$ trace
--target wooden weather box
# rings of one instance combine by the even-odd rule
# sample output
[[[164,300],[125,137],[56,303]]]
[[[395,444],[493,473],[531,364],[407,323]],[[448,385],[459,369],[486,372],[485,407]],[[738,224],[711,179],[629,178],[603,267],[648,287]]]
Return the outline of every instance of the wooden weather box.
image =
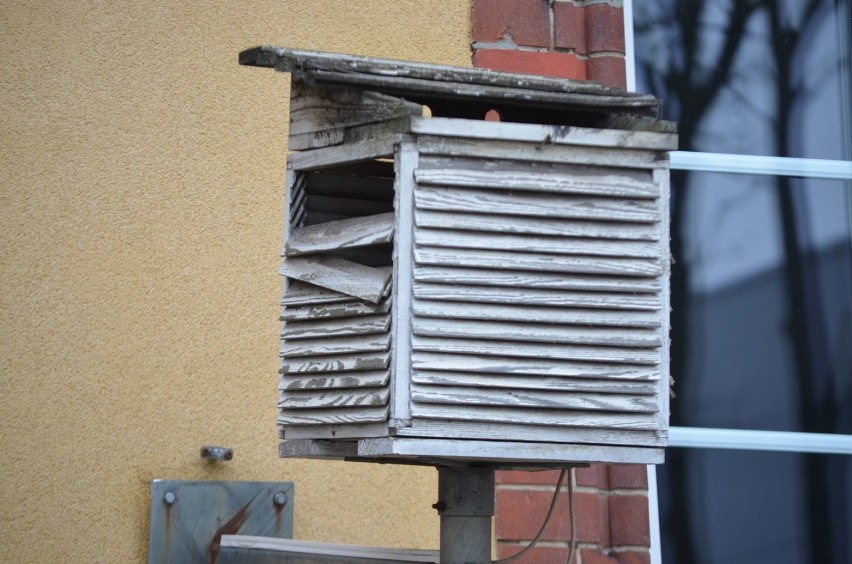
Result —
[[[267,47],[242,52],[240,62],[292,73],[284,242],[279,418],[283,456],[410,461],[487,461],[507,467],[571,462],[661,463],[667,438],[669,313],[668,151],[677,146],[673,123],[656,120],[658,99],[585,82]],[[489,110],[502,121],[482,120]]]

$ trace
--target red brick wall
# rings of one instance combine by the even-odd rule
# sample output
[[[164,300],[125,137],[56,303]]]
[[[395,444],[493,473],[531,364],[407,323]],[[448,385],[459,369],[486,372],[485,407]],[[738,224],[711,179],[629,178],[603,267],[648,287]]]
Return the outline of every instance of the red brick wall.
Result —
[[[580,0],[473,0],[472,13],[473,57],[475,66],[494,69],[590,80],[617,87],[625,87],[623,16],[620,1]],[[650,563],[647,477],[645,466],[593,466],[575,471],[575,505],[578,545],[575,564],[634,563]],[[495,521],[498,558],[504,558],[518,552],[535,536],[546,515],[559,471],[539,472],[500,472],[497,476]],[[518,563],[564,563],[568,553],[571,531],[567,500],[567,487],[563,486],[555,513],[538,546]]]
[[[637,564],[650,562],[650,534],[648,512],[647,476],[645,467],[640,465],[594,465],[575,470],[574,501],[578,548],[574,562],[578,564]],[[559,470],[535,472],[498,472],[496,480],[495,524],[498,558],[504,558],[521,551],[537,533],[547,513]],[[543,564],[556,563],[564,564],[568,555],[571,532],[566,483],[561,490],[555,512],[538,545],[525,557],[515,562]]]
[[[593,0],[473,0],[472,15],[472,32],[475,66],[494,69],[592,80],[610,86],[625,87],[624,41],[622,9],[618,0],[607,1]]]

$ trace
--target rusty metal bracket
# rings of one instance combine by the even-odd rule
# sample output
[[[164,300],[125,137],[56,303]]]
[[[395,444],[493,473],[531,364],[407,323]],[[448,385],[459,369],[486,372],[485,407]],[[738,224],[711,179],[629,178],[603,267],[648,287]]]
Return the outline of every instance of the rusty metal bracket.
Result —
[[[222,534],[238,534],[292,539],[293,507],[293,482],[188,481],[153,480],[151,490],[150,535],[148,560],[149,564],[203,562],[215,563],[219,553],[219,544]]]

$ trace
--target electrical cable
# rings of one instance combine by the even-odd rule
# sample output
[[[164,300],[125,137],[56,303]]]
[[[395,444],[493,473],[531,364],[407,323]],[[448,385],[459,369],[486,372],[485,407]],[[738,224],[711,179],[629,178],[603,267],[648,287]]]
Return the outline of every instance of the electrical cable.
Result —
[[[513,555],[503,559],[492,561],[492,564],[506,564],[514,561],[520,558],[534,547],[538,543],[554,512],[558,498],[558,494],[567,475],[568,477],[569,510],[571,525],[571,541],[568,559],[568,564],[570,563],[574,556],[575,548],[575,520],[573,498],[573,468],[563,468],[559,476],[550,506],[547,514],[538,532],[526,547],[519,552]]]

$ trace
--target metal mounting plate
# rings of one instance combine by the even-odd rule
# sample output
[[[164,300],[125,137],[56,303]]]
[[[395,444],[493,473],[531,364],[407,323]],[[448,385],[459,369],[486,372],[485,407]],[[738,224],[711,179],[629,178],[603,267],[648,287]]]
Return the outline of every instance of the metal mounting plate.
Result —
[[[189,481],[153,480],[151,490],[149,564],[172,563],[214,563],[218,555],[220,538],[224,534],[238,534],[285,538],[292,538],[294,486],[292,482]]]

